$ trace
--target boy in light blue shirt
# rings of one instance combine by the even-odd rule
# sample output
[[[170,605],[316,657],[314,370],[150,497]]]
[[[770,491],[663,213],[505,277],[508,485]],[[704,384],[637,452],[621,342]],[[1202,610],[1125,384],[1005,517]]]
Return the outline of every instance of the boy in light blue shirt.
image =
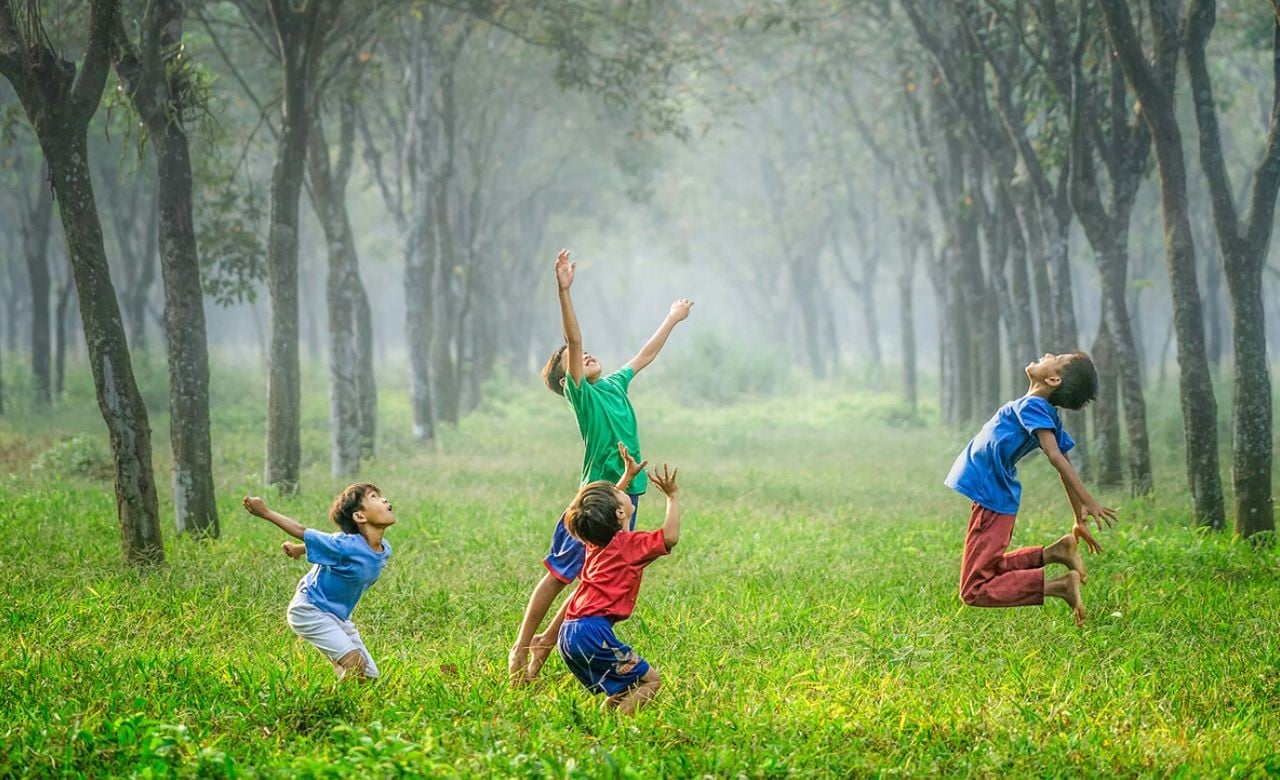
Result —
[[[1077,625],[1084,625],[1085,611],[1080,588],[1087,574],[1077,543],[1083,540],[1092,553],[1102,550],[1088,529],[1087,518],[1092,516],[1099,527],[1113,522],[1116,510],[1101,506],[1089,493],[1065,455],[1075,444],[1063,427],[1056,408],[1080,409],[1097,395],[1097,374],[1089,357],[1080,351],[1058,355],[1048,354],[1025,368],[1030,384],[1026,395],[1001,407],[956,459],[944,483],[973,501],[961,570],[960,596],[966,605],[985,607],[1006,607],[1042,604],[1046,596],[1061,598],[1072,608]],[[1075,518],[1072,531],[1047,547],[1030,547],[1008,552],[1022,490],[1016,476],[1016,463],[1036,448],[1042,449],[1060,476]],[[1064,576],[1045,581],[1044,565],[1058,562],[1070,569]]]
[[[340,533],[325,533],[303,526],[291,518],[270,510],[260,497],[245,497],[243,504],[248,512],[271,522],[303,543],[283,542],[282,551],[294,559],[304,555],[313,566],[300,581],[287,611],[288,624],[296,634],[316,647],[334,666],[340,680],[349,677],[362,681],[379,677],[379,672],[350,616],[361,596],[379,577],[391,554],[391,545],[383,539],[386,529],[396,521],[391,504],[374,484],[358,483],[350,486],[336,497],[330,509],[330,518],[340,529]]]

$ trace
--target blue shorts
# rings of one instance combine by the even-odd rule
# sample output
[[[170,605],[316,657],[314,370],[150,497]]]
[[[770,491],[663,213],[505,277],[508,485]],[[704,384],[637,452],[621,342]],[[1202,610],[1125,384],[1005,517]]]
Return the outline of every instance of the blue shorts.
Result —
[[[574,537],[566,530],[563,513],[556,525],[548,554],[543,561],[544,565],[553,576],[564,583],[569,583],[578,577],[585,562],[585,544]],[[629,494],[632,502],[633,509],[628,530],[634,530],[640,494]]]
[[[618,694],[639,683],[641,677],[649,671],[651,665],[615,636],[611,621],[604,617],[592,616],[566,621],[561,625],[557,645],[561,657],[577,679],[592,693],[603,693],[609,696]]]

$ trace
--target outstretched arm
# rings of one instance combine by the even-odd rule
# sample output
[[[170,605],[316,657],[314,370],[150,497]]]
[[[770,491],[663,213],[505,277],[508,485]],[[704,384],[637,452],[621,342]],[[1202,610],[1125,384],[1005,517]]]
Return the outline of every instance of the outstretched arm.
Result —
[[[672,549],[678,543],[680,536],[680,522],[679,489],[676,482],[678,469],[671,469],[664,463],[661,474],[655,469],[649,473],[650,482],[667,496],[666,515],[661,528],[665,544],[668,550]]]
[[[1108,526],[1113,525],[1116,514],[1115,509],[1102,506],[1089,493],[1071,463],[1058,447],[1054,431],[1047,429],[1038,429],[1036,433],[1041,448],[1060,475],[1068,498],[1072,506],[1075,522],[1073,532],[1078,539],[1083,540],[1092,552],[1100,552],[1102,548],[1090,533],[1087,524],[1087,518],[1092,516],[1100,531],[1103,527],[1104,520]]]
[[[688,299],[679,299],[672,304],[669,312],[661,325],[636,356],[631,359],[628,364],[632,369],[636,375],[653,361],[664,346],[675,325],[689,316],[693,302]]]
[[[625,446],[623,442],[619,441],[617,445],[619,452],[624,464],[624,472],[616,484],[617,488],[625,492],[629,492],[629,487],[635,476],[641,472],[647,464],[647,460],[637,463]]]
[[[246,510],[251,514],[269,521],[288,534],[299,540],[303,539],[305,527],[293,519],[273,511],[268,508],[263,500],[259,497],[246,496],[242,502]]]
[[[570,289],[575,275],[575,264],[569,261],[569,251],[562,249],[557,256],[555,267],[564,336],[567,347],[567,361],[566,374],[571,377],[576,387],[580,386],[585,372],[583,354],[583,341],[570,294]]]

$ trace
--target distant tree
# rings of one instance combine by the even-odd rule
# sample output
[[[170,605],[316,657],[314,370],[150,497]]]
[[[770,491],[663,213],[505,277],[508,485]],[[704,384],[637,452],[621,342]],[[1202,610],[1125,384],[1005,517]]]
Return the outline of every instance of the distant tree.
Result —
[[[1181,132],[1174,107],[1174,89],[1182,40],[1177,0],[1150,0],[1149,7],[1154,46],[1152,61],[1147,61],[1127,4],[1118,0],[1100,0],[1108,39],[1122,65],[1126,80],[1136,93],[1152,135],[1159,172],[1166,255],[1173,303],[1188,476],[1195,520],[1198,524],[1220,530],[1225,525],[1223,497],[1219,472],[1215,399],[1205,350],[1203,313],[1196,275],[1195,250],[1188,213],[1186,172]]]
[[[213,480],[208,387],[209,383],[208,348],[193,212],[193,173],[186,126],[204,107],[206,83],[185,52],[183,41],[183,9],[180,0],[149,0],[142,17],[127,26],[122,19],[116,27],[115,67],[134,109],[143,122],[155,158],[156,204],[148,211],[157,221],[153,235],[158,244],[165,298],[164,319],[170,378],[170,437],[173,456],[172,484],[177,531],[217,538],[219,527]],[[144,292],[134,302],[132,321],[141,336],[146,300]],[[131,29],[140,33],[136,43],[128,36]]]
[[[1280,180],[1280,0],[1272,0],[1272,94],[1268,129],[1263,156],[1252,173],[1253,189],[1248,215],[1241,219],[1227,169],[1206,48],[1216,22],[1215,0],[1192,0],[1185,25],[1188,68],[1200,139],[1200,164],[1210,187],[1212,210],[1231,302],[1233,353],[1232,452],[1232,479],[1235,497],[1235,530],[1243,537],[1275,529],[1272,496],[1272,392],[1269,378],[1262,274],[1270,247]]]
[[[50,168],[54,195],[58,204],[77,285],[81,311],[99,405],[109,433],[115,464],[115,488],[125,556],[130,563],[157,563],[163,560],[147,413],[135,382],[116,297],[109,275],[100,222],[91,180],[87,139],[88,125],[99,105],[109,71],[118,0],[90,0],[88,24],[89,37],[81,66],[64,59],[49,40],[38,5],[0,4],[0,73],[13,85],[30,120]]]

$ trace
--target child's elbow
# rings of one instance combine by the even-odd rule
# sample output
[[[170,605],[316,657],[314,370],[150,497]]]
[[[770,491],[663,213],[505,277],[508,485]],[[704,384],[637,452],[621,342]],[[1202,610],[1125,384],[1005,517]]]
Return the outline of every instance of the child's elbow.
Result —
[[[664,542],[668,551],[674,548],[679,543],[679,534],[664,533]]]

